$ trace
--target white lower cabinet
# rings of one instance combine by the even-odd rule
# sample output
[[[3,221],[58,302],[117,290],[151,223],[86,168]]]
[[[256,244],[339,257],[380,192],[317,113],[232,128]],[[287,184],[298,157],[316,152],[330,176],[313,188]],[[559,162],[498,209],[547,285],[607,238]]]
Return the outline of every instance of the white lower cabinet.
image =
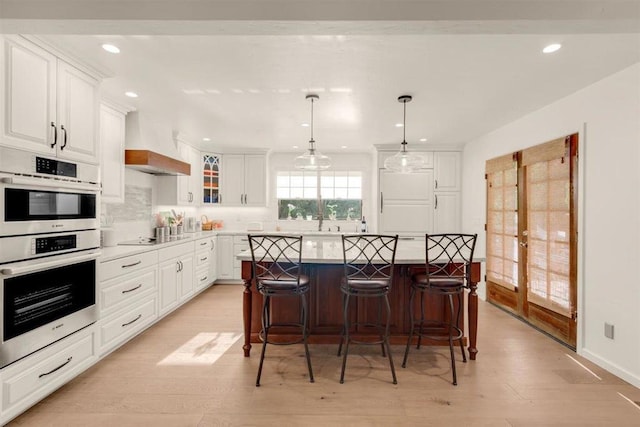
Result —
[[[247,234],[243,234],[234,236],[233,253],[232,252],[233,260],[233,280],[241,280],[241,261],[236,258],[236,255],[241,252],[250,249],[248,238]]]
[[[147,293],[145,296],[139,299],[133,304],[105,318],[100,320],[100,349],[101,355],[106,354],[130,338],[136,335],[150,324],[158,318],[156,297],[155,293]]]
[[[159,258],[159,314],[163,315],[176,306],[179,302],[192,294],[194,290],[194,242],[191,242],[160,249],[158,252]]]
[[[216,280],[215,271],[215,267],[217,263],[215,249],[216,245],[215,236],[210,238],[204,238],[196,241],[195,244],[196,251],[195,258],[195,291],[197,292],[205,288]]]
[[[2,386],[2,414],[0,420],[3,425],[10,420],[85,370],[97,360],[97,353],[95,345],[95,326],[92,325],[61,340],[1,370],[0,375]]]
[[[218,248],[217,253],[218,268],[217,280],[232,280],[234,273],[234,245],[233,236],[229,235],[218,235]]]
[[[157,303],[157,277],[158,251],[150,251],[144,253],[132,255],[101,263],[99,269],[99,279],[98,304],[100,316],[99,324],[99,353],[102,357],[112,351],[134,336],[153,322],[158,318]]]

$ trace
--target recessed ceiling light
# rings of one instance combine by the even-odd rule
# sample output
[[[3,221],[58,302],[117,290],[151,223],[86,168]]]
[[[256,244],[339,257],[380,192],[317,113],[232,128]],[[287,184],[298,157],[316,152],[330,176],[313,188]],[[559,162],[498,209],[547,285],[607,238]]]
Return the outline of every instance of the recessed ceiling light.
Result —
[[[309,123],[302,123],[301,126],[304,127],[309,127]]]
[[[220,90],[216,89],[206,89],[205,91],[210,94],[219,94],[221,93]]]
[[[102,47],[104,50],[110,53],[114,53],[115,54],[120,53],[120,49],[116,46],[111,44],[103,44]]]
[[[208,137],[205,137],[201,139],[206,142],[210,141],[212,140]]]
[[[557,44],[551,44],[547,46],[543,49],[543,53],[552,53],[558,51],[562,46],[563,45],[559,44],[555,43]]]
[[[192,95],[199,95],[204,94],[204,91],[200,89],[183,89],[183,91],[185,94]]]
[[[348,147],[346,145],[342,145],[341,147],[342,149],[346,149]]]
[[[296,145],[292,146],[293,149],[297,149],[300,148]]]
[[[232,92],[237,94],[241,94],[245,92],[241,89],[232,89]]]
[[[420,140],[418,141],[422,142],[426,142],[427,140],[427,138],[420,138]]]
[[[330,88],[329,91],[333,93],[351,93],[353,89],[349,88],[335,87],[337,88]]]
[[[253,94],[257,94],[261,93],[261,90],[257,89],[248,89],[248,92]]]
[[[396,127],[400,128],[404,126],[403,125],[402,123],[396,123],[395,126]]]
[[[127,97],[133,98],[137,98],[138,96],[138,94],[134,92],[130,91],[125,92],[125,94]]]

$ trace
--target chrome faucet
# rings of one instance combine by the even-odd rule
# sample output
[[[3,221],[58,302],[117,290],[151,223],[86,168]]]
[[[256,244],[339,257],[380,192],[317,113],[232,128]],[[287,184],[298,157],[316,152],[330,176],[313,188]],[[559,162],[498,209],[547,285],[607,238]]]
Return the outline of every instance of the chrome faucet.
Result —
[[[322,231],[323,219],[323,214],[321,210],[320,210],[318,214],[318,231]]]

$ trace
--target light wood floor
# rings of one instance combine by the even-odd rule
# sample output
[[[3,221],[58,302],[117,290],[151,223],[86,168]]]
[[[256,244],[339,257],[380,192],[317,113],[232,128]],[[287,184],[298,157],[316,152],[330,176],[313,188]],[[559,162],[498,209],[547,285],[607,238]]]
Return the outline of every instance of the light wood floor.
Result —
[[[252,426],[256,425],[379,426],[413,425],[418,426],[540,426],[640,426],[640,408],[620,395],[636,402],[640,402],[640,390],[599,368],[547,337],[490,305],[480,301],[479,359],[463,364],[458,350],[458,387],[451,386],[448,348],[412,350],[407,369],[400,368],[404,347],[393,347],[399,384],[392,385],[387,360],[381,357],[376,346],[352,347],[344,384],[339,384],[340,360],[335,354],[336,346],[311,346],[311,353],[316,383],[309,384],[302,346],[268,346],[260,389],[254,386],[260,348],[254,345],[251,358],[242,357],[241,286],[221,285],[213,287],[118,350],[15,420],[12,425],[37,426]],[[224,339],[240,338],[214,362],[215,356],[224,350]],[[591,374],[568,356],[575,358],[601,379]]]

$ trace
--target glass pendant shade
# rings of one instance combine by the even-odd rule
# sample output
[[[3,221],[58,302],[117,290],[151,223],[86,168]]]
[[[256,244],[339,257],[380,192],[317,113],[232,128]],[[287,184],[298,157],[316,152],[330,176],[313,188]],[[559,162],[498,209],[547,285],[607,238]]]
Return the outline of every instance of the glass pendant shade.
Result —
[[[311,100],[311,120],[310,127],[311,137],[309,141],[309,147],[306,153],[296,157],[294,161],[294,167],[297,169],[313,171],[328,169],[331,165],[331,161],[329,157],[320,153],[320,152],[315,149],[315,141],[313,138],[313,105],[314,101],[319,99],[319,96],[314,94],[310,94],[305,97]]]
[[[402,150],[394,155],[384,160],[384,168],[393,172],[404,173],[410,173],[418,171],[424,167],[424,157],[418,153]]]
[[[406,132],[406,103],[411,101],[412,97],[408,95],[403,95],[398,98],[398,101],[403,103],[404,108],[403,131],[403,140],[401,144],[401,150],[394,155],[385,159],[384,164],[385,169],[393,172],[404,173],[411,173],[416,172],[424,167],[425,161],[423,156],[417,153],[407,151]]]

